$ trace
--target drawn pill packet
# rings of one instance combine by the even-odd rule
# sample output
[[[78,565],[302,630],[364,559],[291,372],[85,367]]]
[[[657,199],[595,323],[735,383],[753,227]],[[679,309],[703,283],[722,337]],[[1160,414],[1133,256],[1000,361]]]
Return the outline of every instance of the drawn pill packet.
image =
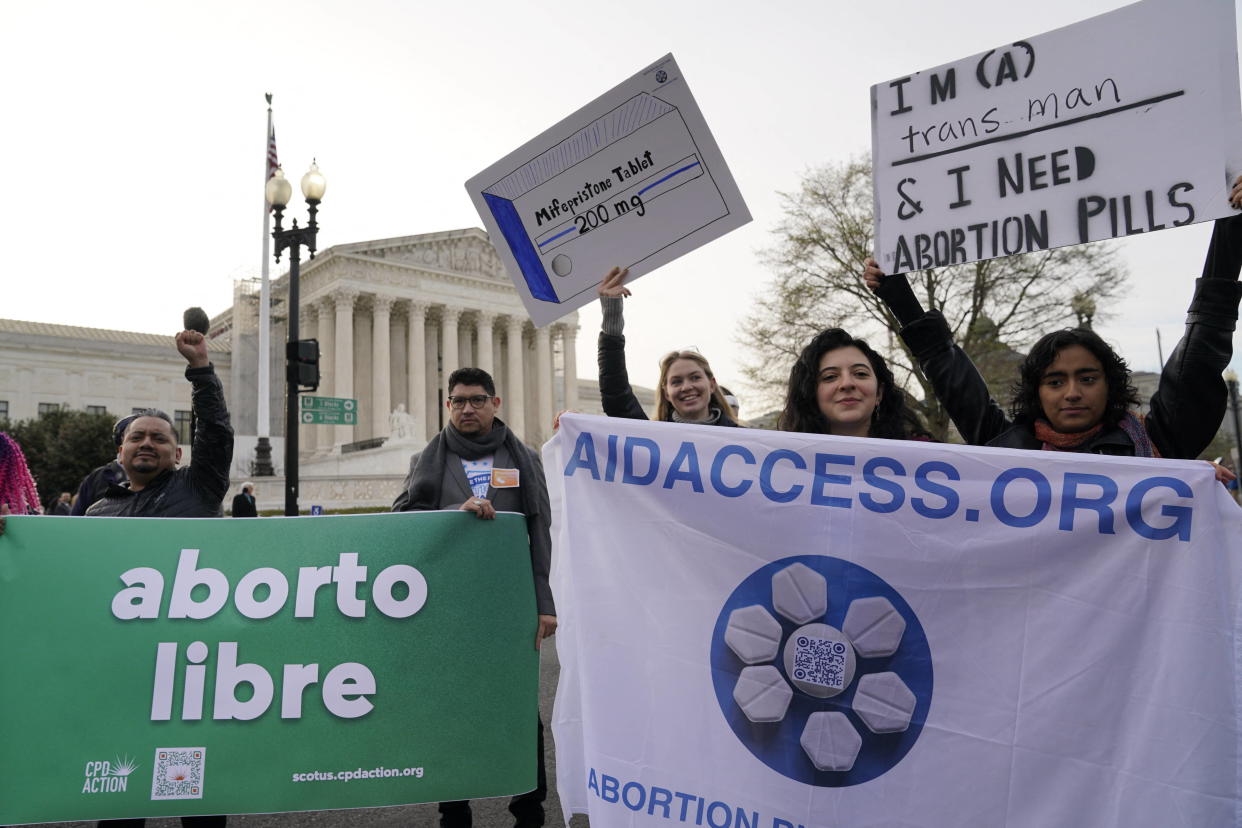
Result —
[[[640,92],[483,190],[484,199],[516,261],[532,297],[558,304],[594,288],[611,266],[628,266],[729,214],[729,210],[678,107],[648,92]],[[642,228],[632,226],[637,221],[646,222]]]

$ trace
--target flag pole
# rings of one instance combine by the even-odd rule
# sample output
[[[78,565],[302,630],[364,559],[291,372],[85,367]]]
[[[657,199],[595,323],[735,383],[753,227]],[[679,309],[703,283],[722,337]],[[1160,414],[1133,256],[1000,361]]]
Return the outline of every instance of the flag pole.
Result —
[[[274,471],[271,461],[270,428],[270,307],[269,272],[270,250],[270,207],[264,195],[263,212],[262,253],[259,313],[257,413],[257,428],[258,444],[256,449],[255,476],[274,476]],[[267,104],[267,128],[265,134],[265,185],[272,174],[275,162],[274,153],[274,137],[271,105],[272,93],[265,93]]]

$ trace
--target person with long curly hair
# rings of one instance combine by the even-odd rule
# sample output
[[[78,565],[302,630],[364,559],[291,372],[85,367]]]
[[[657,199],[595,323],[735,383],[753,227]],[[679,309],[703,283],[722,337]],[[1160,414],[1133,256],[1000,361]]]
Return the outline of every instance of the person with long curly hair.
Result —
[[[0,514],[37,514],[41,512],[40,501],[36,485],[21,448],[11,436],[4,432],[0,432]]]
[[[1226,387],[1221,375],[1232,355],[1232,338],[1242,297],[1242,215],[1216,221],[1201,278],[1197,280],[1183,337],[1164,366],[1147,414],[1137,413],[1138,397],[1125,361],[1095,333],[1083,328],[1054,331],[1039,339],[1021,365],[1008,415],[989,394],[987,386],[968,356],[955,344],[943,315],[923,309],[904,275],[886,276],[873,258],[864,263],[863,282],[887,304],[902,325],[900,332],[961,434],[968,444],[1024,449],[1069,451],[1126,456],[1194,459],[1208,446],[1220,425],[1226,406]],[[1242,209],[1242,179],[1236,179],[1228,200],[1235,209]],[[1218,478],[1230,477],[1218,467]]]
[[[791,369],[784,407],[777,426],[782,431],[894,439],[926,438],[914,415],[906,406],[904,395],[883,357],[862,340],[839,328],[829,328],[816,335],[804,348]]]

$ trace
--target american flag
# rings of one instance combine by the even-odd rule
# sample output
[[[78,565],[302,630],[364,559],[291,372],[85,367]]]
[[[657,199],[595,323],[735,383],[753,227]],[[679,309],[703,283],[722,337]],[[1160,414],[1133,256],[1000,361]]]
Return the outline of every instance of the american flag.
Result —
[[[278,160],[276,142],[274,131],[274,125],[270,125],[269,131],[266,160],[266,172],[265,181],[273,176],[279,163]]]

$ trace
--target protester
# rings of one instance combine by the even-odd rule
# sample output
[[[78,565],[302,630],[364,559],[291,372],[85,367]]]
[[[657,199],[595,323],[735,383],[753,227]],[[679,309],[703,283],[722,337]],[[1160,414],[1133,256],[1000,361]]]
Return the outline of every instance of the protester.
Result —
[[[36,486],[21,448],[15,440],[5,432],[0,432],[0,514],[37,514],[41,512],[40,501]],[[3,528],[2,517],[0,519],[0,532]]]
[[[496,415],[501,405],[492,377],[479,368],[459,368],[448,377],[449,423],[412,459],[402,492],[393,503],[392,511],[464,510],[484,520],[494,519],[497,510],[521,513],[526,517],[538,617],[534,645],[537,650],[542,640],[554,633],[557,623],[549,581],[551,550],[550,526],[551,510],[540,456],[526,447]],[[535,828],[544,824],[544,802],[547,793],[542,720],[537,721],[537,786],[533,791],[513,797],[509,806],[519,828]],[[473,821],[469,801],[439,803],[441,828],[468,828]]]
[[[923,434],[913,413],[906,408],[904,395],[884,359],[865,342],[838,328],[829,328],[818,334],[803,350],[791,369],[784,407],[777,428],[782,431],[896,439],[906,439]]]
[[[104,495],[109,486],[123,484],[126,480],[125,472],[118,459],[114,458],[108,463],[93,470],[84,478],[79,487],[76,499],[71,510],[72,515],[85,515],[90,506]],[[136,415],[131,414],[118,420],[114,425],[113,434],[115,447],[119,450],[125,430]]]
[[[72,495],[68,492],[61,492],[49,513],[58,516],[69,516],[71,513],[71,503]]]
[[[192,406],[198,423],[190,466],[179,469],[181,454],[173,421],[166,413],[152,408],[140,413],[127,426],[117,458],[128,476],[128,484],[110,486],[103,497],[86,511],[88,516],[203,517],[220,517],[222,500],[228,489],[228,476],[233,450],[233,434],[221,384],[209,360],[203,335],[195,331],[184,331],[177,335],[177,347],[189,364],[184,376],[192,383]]]
[[[730,426],[737,426],[736,416],[718,386],[707,360],[695,350],[679,350],[667,354],[660,362],[656,419],[662,421]],[[602,328],[598,344],[599,382],[602,407],[608,416],[635,419],[648,419],[629,382],[625,356],[623,298],[632,294],[623,284],[629,269],[613,267],[598,289],[603,313]]]
[[[1221,375],[1232,355],[1232,341],[1242,289],[1237,280],[1242,263],[1242,216],[1216,221],[1201,280],[1197,281],[1183,337],[1165,364],[1146,417],[1131,410],[1139,403],[1126,362],[1089,329],[1067,329],[1047,334],[1035,344],[1021,367],[1008,417],[990,396],[986,384],[967,355],[955,343],[941,313],[923,310],[904,275],[885,276],[874,259],[866,260],[863,281],[888,305],[902,325],[901,333],[964,439],[970,444],[1117,455],[1194,459],[1209,445],[1221,423],[1226,405],[1226,387]],[[1234,208],[1242,208],[1242,180],[1239,176],[1229,197]]]
[[[250,482],[243,483],[241,491],[233,498],[231,512],[232,517],[236,518],[249,517],[257,517],[257,510],[253,493],[254,489],[254,484]]]
[[[197,331],[184,330],[176,336],[176,348],[189,363],[184,375],[192,384],[192,408],[197,419],[191,463],[187,468],[178,468],[181,452],[173,422],[166,413],[151,408],[139,413],[125,427],[117,458],[128,477],[128,483],[110,486],[104,496],[87,510],[87,516],[176,517],[220,517],[222,501],[228,489],[228,474],[233,454],[233,434],[221,384],[208,357],[205,337]],[[182,817],[182,825],[188,828],[215,828],[228,824],[225,816]],[[146,824],[144,819],[106,820],[99,825],[113,828],[137,828]]]

